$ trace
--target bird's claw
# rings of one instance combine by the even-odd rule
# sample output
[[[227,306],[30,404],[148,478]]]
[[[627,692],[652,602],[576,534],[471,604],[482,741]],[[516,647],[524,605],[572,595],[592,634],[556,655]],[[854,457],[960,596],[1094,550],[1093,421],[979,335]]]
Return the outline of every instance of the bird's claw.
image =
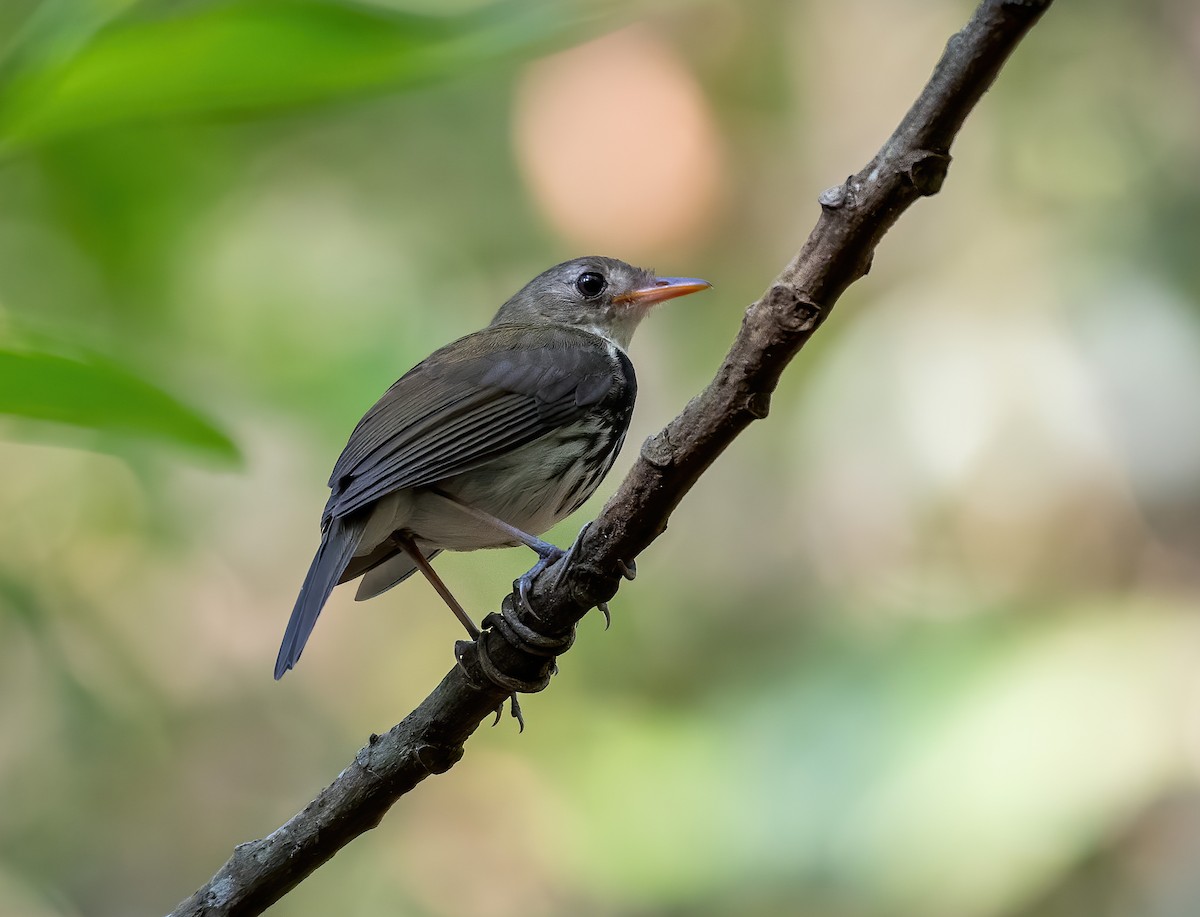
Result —
[[[602,614],[605,620],[605,630],[608,630],[611,626],[611,615],[607,602],[601,602],[596,607]]]
[[[521,605],[527,609],[531,609],[528,594],[532,579],[532,571],[530,571],[520,577],[517,581],[517,590]]]
[[[636,579],[637,572],[636,561],[632,560],[627,562],[623,560],[617,559],[617,565],[623,578],[631,582]]]
[[[457,665],[471,678],[465,657],[466,653],[473,648],[478,652],[480,647],[478,641],[470,640],[461,640],[455,642],[454,651]],[[510,701],[512,716],[517,719],[519,726],[519,732],[523,732],[525,723],[523,715],[517,696],[517,692],[515,691],[506,698]],[[504,706],[504,700],[494,709],[495,717],[492,726],[498,725],[502,717]]]
[[[525,722],[518,698],[515,692],[506,699],[510,702],[511,714],[518,721],[519,729],[519,733],[523,733]],[[492,724],[493,728],[498,725],[502,717],[504,706],[504,700],[495,709],[495,718]]]

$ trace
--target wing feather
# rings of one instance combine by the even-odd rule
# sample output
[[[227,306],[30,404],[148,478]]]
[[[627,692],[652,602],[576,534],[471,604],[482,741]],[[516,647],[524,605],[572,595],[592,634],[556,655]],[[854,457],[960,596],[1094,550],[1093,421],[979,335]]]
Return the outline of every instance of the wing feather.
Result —
[[[394,490],[427,486],[481,466],[584,416],[626,380],[627,360],[620,360],[604,339],[580,329],[498,324],[445,347],[397,381],[358,423],[330,478],[332,493],[325,512],[326,519],[347,517]]]

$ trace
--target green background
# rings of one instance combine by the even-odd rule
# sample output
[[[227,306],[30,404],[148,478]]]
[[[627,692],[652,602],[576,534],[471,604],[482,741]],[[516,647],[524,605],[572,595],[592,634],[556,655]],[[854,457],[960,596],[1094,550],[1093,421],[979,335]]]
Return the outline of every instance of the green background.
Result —
[[[505,297],[549,264],[594,250],[715,284],[650,316],[631,348],[642,391],[625,455],[591,504],[550,535],[564,545],[610,492],[637,450],[712,375],[743,314],[815,223],[817,194],[865,164],[906,109],[971,3],[954,1],[584,3],[259,0],[4,0],[0,13],[0,914],[37,916],[163,914],[207,879],[237,843],[269,833],[424,696],[451,664],[457,625],[425,583],[414,581],[363,606],[336,592],[297,671],[271,681],[277,642],[316,542],[326,476],[356,419],[397,376],[440,344],[483,325]],[[529,728],[482,729],[451,773],[431,780],[272,910],[281,915],[811,915],[815,917],[1183,917],[1200,911],[1200,43],[1200,10],[1188,0],[1053,6],[965,126],[943,194],[918,204],[883,242],[872,268],[783,378],[768,420],[750,429],[695,487],[614,603],[611,631],[590,615],[549,691],[524,701]],[[516,549],[443,557],[437,565],[465,605],[483,614],[533,558]]]

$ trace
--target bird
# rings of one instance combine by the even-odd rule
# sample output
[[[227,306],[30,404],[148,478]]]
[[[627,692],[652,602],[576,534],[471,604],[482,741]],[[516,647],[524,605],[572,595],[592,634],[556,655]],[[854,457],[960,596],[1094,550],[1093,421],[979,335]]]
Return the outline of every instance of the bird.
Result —
[[[420,570],[475,640],[481,632],[430,565],[439,553],[525,544],[538,555],[538,563],[522,577],[523,583],[566,552],[538,537],[584,504],[610,470],[627,434],[637,392],[636,374],[627,352],[633,332],[654,304],[710,288],[708,281],[686,277],[663,277],[613,258],[590,256],[563,262],[541,273],[505,302],[486,327],[440,348],[397,380],[357,423],[329,478],[330,496],[321,517],[321,539],[288,621],[274,670],[276,680],[296,665],[324,605],[336,585],[360,578],[355,600],[372,599]]]

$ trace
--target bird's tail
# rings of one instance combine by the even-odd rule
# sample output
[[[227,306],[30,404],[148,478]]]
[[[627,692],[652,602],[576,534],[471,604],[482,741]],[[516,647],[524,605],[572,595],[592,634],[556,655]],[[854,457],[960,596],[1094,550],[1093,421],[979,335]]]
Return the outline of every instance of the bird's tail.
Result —
[[[365,521],[349,522],[334,518],[322,534],[322,540],[308,571],[286,628],[274,670],[274,678],[278,679],[296,664],[320,613],[329,596],[357,549],[365,527]]]

